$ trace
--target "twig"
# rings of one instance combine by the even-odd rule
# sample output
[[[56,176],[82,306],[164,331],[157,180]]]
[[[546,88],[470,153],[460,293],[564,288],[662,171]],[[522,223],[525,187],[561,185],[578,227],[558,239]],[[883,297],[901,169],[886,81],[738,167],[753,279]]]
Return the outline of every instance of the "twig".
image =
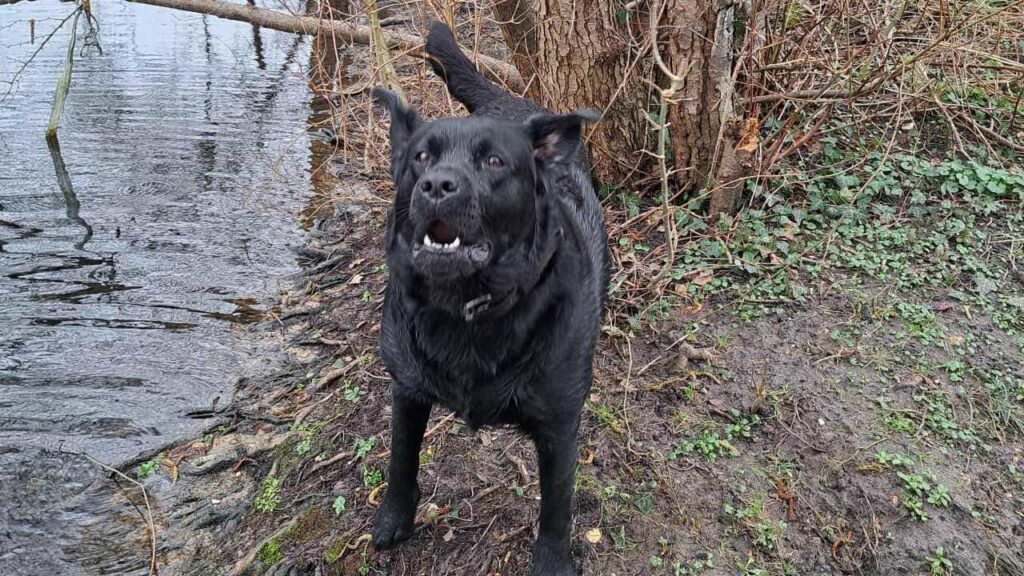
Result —
[[[451,413],[426,432],[424,435],[424,440],[432,436],[444,425],[450,422],[455,418],[455,414]],[[381,459],[388,458],[391,452],[390,450],[386,450],[368,457],[374,459]]]
[[[667,253],[665,262],[660,272],[653,280],[653,285],[658,286],[669,274],[675,261],[676,233],[669,197],[669,172],[667,162],[667,142],[669,137],[668,108],[669,104],[684,85],[684,80],[693,61],[688,61],[687,70],[680,76],[671,71],[662,59],[656,41],[651,43],[651,49],[655,62],[660,70],[669,80],[669,87],[659,90],[659,114],[656,126],[658,134],[657,150],[656,154],[661,184],[661,196]],[[664,8],[664,3],[656,10],[652,10],[650,18],[651,38],[657,38],[658,19]]]
[[[57,25],[40,43],[36,50],[31,54],[26,62],[22,64],[12,77],[8,89],[0,99],[0,103],[3,103],[11,93],[18,80],[25,70],[53,37],[63,26],[66,22],[80,13],[81,8],[77,7],[63,19]],[[0,0],[1,6],[4,0]]]
[[[120,471],[94,458],[87,453],[76,453],[107,471],[135,485],[141,490],[143,497],[147,515],[145,519],[148,522],[150,546],[150,561],[149,576],[158,576],[158,572],[156,556],[156,529],[150,504],[147,490],[143,484]]]

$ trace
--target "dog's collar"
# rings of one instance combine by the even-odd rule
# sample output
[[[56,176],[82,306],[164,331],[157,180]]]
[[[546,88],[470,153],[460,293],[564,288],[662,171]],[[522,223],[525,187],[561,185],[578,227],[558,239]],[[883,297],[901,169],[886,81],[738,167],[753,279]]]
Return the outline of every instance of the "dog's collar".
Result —
[[[528,292],[534,288],[549,266],[563,235],[563,231],[560,227],[554,235],[555,237],[541,259],[535,273],[527,277],[526,281],[510,290],[502,297],[495,299],[494,295],[490,292],[485,293],[464,303],[461,311],[464,321],[469,322],[493,310],[507,311],[516,303],[520,295]]]

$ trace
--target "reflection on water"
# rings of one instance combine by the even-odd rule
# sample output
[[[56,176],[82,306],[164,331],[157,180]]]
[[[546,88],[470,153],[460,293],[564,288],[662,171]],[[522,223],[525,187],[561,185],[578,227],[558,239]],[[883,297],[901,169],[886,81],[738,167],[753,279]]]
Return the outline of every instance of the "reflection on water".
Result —
[[[76,242],[73,247],[78,250],[82,250],[93,234],[92,228],[79,214],[81,206],[76,196],[68,173],[61,154],[58,138],[54,135],[47,137],[47,144],[53,163],[57,182],[65,201],[67,218],[79,224],[84,229],[84,233],[80,241]]]
[[[309,61],[303,38],[201,16],[127,3],[92,3],[101,28],[101,48],[78,53],[58,141],[43,139],[54,87],[63,64],[69,29],[60,30],[22,75],[0,110],[0,574],[79,574],[59,552],[77,541],[77,525],[90,521],[68,505],[96,475],[95,467],[60,452],[84,451],[112,463],[193,432],[208,423],[187,417],[209,407],[216,397],[230,398],[230,385],[260,356],[255,336],[232,327],[261,319],[296,266],[288,248],[302,242],[296,219],[310,192],[309,95],[301,70]],[[18,3],[0,10],[0,93],[45,36],[73,7],[65,2]],[[30,19],[34,19],[36,45],[30,43]]]

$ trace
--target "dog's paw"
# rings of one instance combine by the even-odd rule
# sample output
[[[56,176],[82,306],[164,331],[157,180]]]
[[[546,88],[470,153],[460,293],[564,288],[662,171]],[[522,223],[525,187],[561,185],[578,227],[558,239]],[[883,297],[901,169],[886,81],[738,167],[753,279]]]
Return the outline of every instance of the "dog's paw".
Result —
[[[579,576],[572,563],[567,546],[560,546],[538,539],[534,548],[532,576]]]
[[[419,496],[419,490],[414,491],[412,498],[397,495],[389,488],[378,510],[372,537],[373,545],[379,550],[391,549],[409,539],[415,532],[414,522]]]

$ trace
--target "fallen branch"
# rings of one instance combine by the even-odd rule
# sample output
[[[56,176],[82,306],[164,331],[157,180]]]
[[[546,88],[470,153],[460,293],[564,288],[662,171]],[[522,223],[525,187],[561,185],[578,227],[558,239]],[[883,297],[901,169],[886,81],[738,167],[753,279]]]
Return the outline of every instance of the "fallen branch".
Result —
[[[222,0],[127,0],[132,2],[210,15],[221,18],[250,23],[261,27],[298,34],[313,35],[323,32],[352,43],[368,46],[372,44],[373,32],[370,27],[339,21],[325,20],[317,17],[296,15],[259,8],[244,4],[236,4]],[[478,61],[484,74],[516,91],[522,91],[524,84],[515,66],[494,58],[479,54]],[[423,39],[417,36],[393,31],[384,31],[383,38],[389,50],[424,59]]]

